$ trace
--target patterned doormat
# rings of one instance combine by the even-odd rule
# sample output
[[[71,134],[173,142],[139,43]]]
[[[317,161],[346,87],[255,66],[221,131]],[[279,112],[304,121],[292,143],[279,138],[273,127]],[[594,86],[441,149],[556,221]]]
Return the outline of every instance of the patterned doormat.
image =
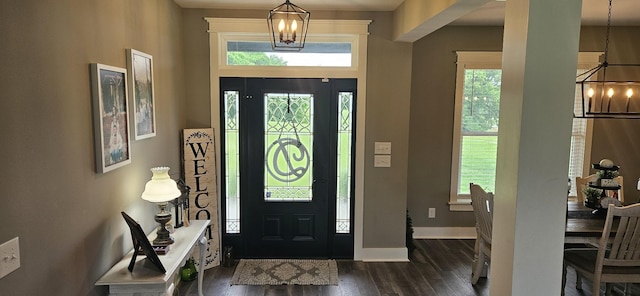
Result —
[[[237,267],[231,280],[231,285],[334,285],[338,285],[338,272],[335,260],[317,260],[271,259],[241,259]]]

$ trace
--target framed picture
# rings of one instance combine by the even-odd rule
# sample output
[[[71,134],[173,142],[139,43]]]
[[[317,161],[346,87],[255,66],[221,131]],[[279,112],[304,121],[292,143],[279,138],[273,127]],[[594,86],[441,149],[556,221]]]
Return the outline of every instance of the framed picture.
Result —
[[[100,64],[90,64],[91,76],[93,104],[94,139],[95,144],[96,164],[96,169],[98,173],[104,173],[131,163],[131,152],[129,128],[129,114],[127,90],[127,80],[126,69]]]
[[[136,140],[152,137],[156,135],[155,98],[154,92],[153,63],[152,56],[148,54],[132,49],[127,49],[127,64],[130,76],[129,81],[131,96],[133,99],[133,120],[135,129],[134,134]]]
[[[121,212],[122,215],[130,229],[133,245],[134,243],[134,249],[132,257],[129,264],[128,269],[131,272],[133,272],[139,250],[142,250],[143,254],[145,254],[147,259],[153,263],[160,272],[167,273],[163,265],[149,241],[140,225],[132,218],[124,212]]]

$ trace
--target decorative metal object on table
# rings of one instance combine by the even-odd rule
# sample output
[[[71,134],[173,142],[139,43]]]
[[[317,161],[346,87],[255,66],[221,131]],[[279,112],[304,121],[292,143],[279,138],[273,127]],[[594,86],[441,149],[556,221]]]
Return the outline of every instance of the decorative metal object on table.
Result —
[[[189,201],[190,187],[186,185],[183,179],[179,179],[176,183],[181,193],[182,194],[171,202],[174,207],[175,216],[174,217],[174,228],[178,228],[184,226],[189,226]]]
[[[609,204],[613,204],[620,207],[622,204],[617,198],[617,193],[614,193],[613,197],[608,196],[606,193],[607,190],[617,191],[621,189],[621,186],[615,179],[618,175],[619,166],[613,164],[612,160],[604,159],[597,164],[592,165],[593,168],[599,170],[597,174],[598,178],[596,181],[592,181],[588,183],[588,187],[583,190],[585,197],[584,203],[586,207],[594,209],[591,214],[605,216],[606,214],[606,210]]]

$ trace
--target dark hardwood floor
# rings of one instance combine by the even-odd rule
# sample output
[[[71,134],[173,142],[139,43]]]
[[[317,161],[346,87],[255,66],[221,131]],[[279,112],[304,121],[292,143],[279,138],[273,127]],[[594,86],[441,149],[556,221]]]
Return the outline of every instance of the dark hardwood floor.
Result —
[[[203,285],[205,295],[247,296],[262,295],[318,296],[331,295],[360,296],[443,295],[450,296],[489,295],[489,280],[481,278],[476,286],[470,285],[471,268],[474,240],[414,240],[417,248],[410,255],[410,262],[379,263],[375,262],[360,262],[348,260],[337,260],[339,276],[339,286],[297,286],[293,285],[269,286],[249,286],[239,285],[233,286],[229,285],[235,267],[216,267],[205,271]],[[566,296],[589,296],[591,287],[589,280],[583,280],[583,291],[575,290],[575,271],[568,269]],[[180,283],[177,295],[184,296],[197,295],[197,281]],[[640,295],[639,287],[635,285],[631,295]],[[622,295],[620,292],[613,295]]]

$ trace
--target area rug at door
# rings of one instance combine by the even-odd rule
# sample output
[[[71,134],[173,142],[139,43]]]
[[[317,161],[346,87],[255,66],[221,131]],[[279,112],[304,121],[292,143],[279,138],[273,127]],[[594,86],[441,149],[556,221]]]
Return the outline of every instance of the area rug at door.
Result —
[[[284,284],[289,285],[338,285],[338,272],[335,260],[316,260],[294,259],[241,259],[237,267],[231,280],[231,285],[280,285]]]

